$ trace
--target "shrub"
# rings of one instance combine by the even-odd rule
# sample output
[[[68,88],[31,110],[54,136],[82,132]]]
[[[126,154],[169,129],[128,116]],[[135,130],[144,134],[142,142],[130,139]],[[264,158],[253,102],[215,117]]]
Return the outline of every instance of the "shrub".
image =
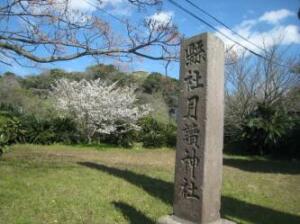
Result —
[[[19,110],[19,108],[18,108],[14,105],[7,103],[2,103],[4,102],[0,103],[0,116],[3,115],[1,116],[6,116],[10,117],[14,116],[17,117],[15,116],[20,116],[21,114]]]
[[[287,112],[281,108],[270,105],[258,104],[256,109],[251,113],[247,116],[242,125],[242,129],[240,139],[248,145],[248,146],[251,153],[264,155],[262,154],[279,153],[276,151],[280,150],[280,144],[282,140],[293,126],[293,120],[291,116]]]
[[[115,133],[108,135],[103,135],[100,137],[103,142],[111,144],[128,148],[132,147],[134,142],[137,138],[137,134],[135,130],[131,130],[126,132],[120,133]]]
[[[128,148],[133,146],[133,144],[135,136],[134,131],[130,131],[123,133],[119,133],[115,136],[116,140],[116,144],[123,147],[127,147]]]
[[[26,142],[30,143],[39,144],[49,144],[61,142],[62,143],[70,143],[77,142],[80,137],[77,130],[75,122],[69,118],[57,118],[46,120],[42,119],[38,119],[34,116],[22,116],[22,124],[26,132]]]
[[[39,144],[50,144],[54,142],[55,138],[55,133],[49,121],[41,120],[43,119],[38,119],[34,116],[22,116],[22,124],[23,126],[26,130],[26,142],[30,143]]]
[[[78,143],[82,141],[82,138],[77,128],[76,123],[73,119],[69,118],[55,118],[50,121],[51,123],[52,128],[55,133],[55,142],[60,142],[68,144],[73,143]]]
[[[290,129],[285,137],[281,140],[280,149],[280,154],[290,158],[296,158],[300,159],[300,117],[296,115],[297,116],[293,116],[294,118],[294,123],[293,128]]]
[[[166,136],[166,145],[170,147],[175,147],[176,145],[177,132],[177,128],[175,124],[171,123],[167,124],[165,128],[165,132],[164,132]]]
[[[139,133],[139,141],[141,141],[142,142],[144,147],[150,147],[148,148],[154,147],[171,146],[175,146],[176,142],[176,126],[172,124],[165,124],[154,119],[155,118],[149,117],[145,117],[139,121],[139,125],[141,126],[141,129]]]
[[[19,119],[16,117],[2,114],[1,116],[0,114],[0,132],[1,140],[2,144],[10,145],[11,144],[19,142],[24,142],[24,137],[26,133],[26,132],[23,128]]]
[[[24,142],[24,138],[25,132],[22,128],[20,121],[15,117],[11,116],[7,113],[1,113],[0,116],[0,157],[3,153],[5,148],[9,145],[19,142]]]
[[[116,130],[113,132],[109,134],[99,134],[99,136],[98,138],[103,142],[120,146],[128,148],[132,147],[135,140],[136,142],[137,138],[137,131],[134,129],[130,129],[130,126],[122,121],[118,121],[117,123]]]
[[[164,145],[166,141],[166,137],[163,133],[163,130],[164,128],[162,123],[158,121],[151,117],[145,117],[139,121],[139,126],[140,124],[141,128],[139,135],[140,140],[143,144],[144,147],[150,147],[148,148],[155,147],[160,147]]]

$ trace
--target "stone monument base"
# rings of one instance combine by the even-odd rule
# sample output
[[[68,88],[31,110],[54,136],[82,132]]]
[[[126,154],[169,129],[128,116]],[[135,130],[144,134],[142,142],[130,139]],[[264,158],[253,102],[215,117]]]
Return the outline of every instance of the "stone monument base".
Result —
[[[160,218],[159,219],[157,223],[158,224],[198,224],[196,223],[181,219],[173,215],[168,215]],[[236,224],[233,222],[228,220],[222,219],[219,220],[219,221],[207,223],[208,224]]]

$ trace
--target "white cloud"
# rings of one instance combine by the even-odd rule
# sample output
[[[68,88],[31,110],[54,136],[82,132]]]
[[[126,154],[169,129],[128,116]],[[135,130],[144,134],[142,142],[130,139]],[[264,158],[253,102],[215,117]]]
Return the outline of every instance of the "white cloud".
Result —
[[[68,5],[72,10],[87,11],[92,11],[96,10],[96,6],[97,7],[103,8],[111,6],[114,7],[119,7],[117,6],[124,3],[124,0],[103,0],[99,1],[95,0],[68,0]],[[65,0],[56,0],[60,3],[64,3],[67,1]]]
[[[117,6],[124,3],[124,0],[101,0],[101,5],[102,3],[103,7],[105,7],[109,5],[116,7]]]
[[[126,4],[127,5],[123,4],[125,5],[122,4],[122,5],[115,7],[109,11],[111,12],[110,13],[114,15],[125,16],[130,16],[132,14],[133,10],[133,9],[132,5]]]
[[[148,19],[150,19],[155,22],[157,26],[162,26],[167,25],[167,23],[171,22],[172,19],[174,15],[174,12],[170,11],[160,11],[162,12],[157,12],[151,16],[148,17]]]
[[[115,15],[126,16],[130,16],[133,10],[133,8],[131,4],[129,4],[127,0],[101,0],[100,8],[105,8],[111,13]]]
[[[68,7],[72,10],[84,12],[92,12],[97,10],[97,7],[107,10],[117,15],[127,15],[131,14],[131,8],[127,1],[125,0],[100,0],[102,1],[96,0],[68,0]],[[61,4],[65,4],[66,0],[56,0],[57,2]]]
[[[282,25],[278,23],[278,21],[288,16],[290,16],[289,13],[279,13],[276,20],[271,12],[267,12],[257,19],[245,20],[232,29],[238,33],[242,36],[249,40],[249,42],[239,37],[232,32],[222,27],[217,29],[242,45],[260,54],[262,48],[270,47],[275,44],[281,44],[285,45],[294,44],[300,44],[300,28],[296,25],[290,24],[286,25]],[[230,40],[218,33],[217,34],[225,43],[228,47],[234,45],[235,45],[233,49],[239,52],[244,49]],[[255,27],[264,23],[271,23],[273,20],[272,26],[269,30],[259,31]],[[258,47],[254,46],[255,43]],[[285,11],[283,10],[277,10],[280,11]]]
[[[95,9],[95,7],[93,5],[95,4],[94,0],[69,0],[68,5],[69,3],[69,7],[73,10],[88,11],[94,11]]]
[[[53,1],[54,5],[53,6],[60,10],[65,10],[66,5],[67,6],[69,11],[81,11],[83,12],[94,11],[96,8],[93,6],[97,5],[95,0],[67,0],[69,1],[63,0],[57,0]]]
[[[290,16],[296,15],[294,13],[286,9],[279,9],[281,10],[274,11],[270,11],[263,14],[259,19],[259,21],[262,21],[267,22],[273,24],[275,24],[284,19]]]

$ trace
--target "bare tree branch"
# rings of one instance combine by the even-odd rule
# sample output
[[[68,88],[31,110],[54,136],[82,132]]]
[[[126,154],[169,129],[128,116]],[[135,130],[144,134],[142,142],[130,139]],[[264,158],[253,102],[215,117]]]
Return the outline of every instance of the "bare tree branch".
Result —
[[[178,57],[178,47],[180,43],[180,37],[176,26],[170,21],[167,23],[160,23],[148,17],[136,25],[135,21],[125,20],[118,20],[121,26],[120,30],[114,31],[111,25],[112,21],[104,12],[104,6],[102,1],[93,1],[93,11],[81,11],[72,8],[68,0],[47,0],[43,1],[21,0],[8,0],[0,3],[0,50],[7,53],[2,55],[2,57],[19,61],[26,59],[39,63],[45,63],[70,60],[85,56],[100,57],[111,57],[128,58],[134,56],[142,57],[154,60],[176,60]],[[127,0],[129,4],[142,8],[161,5],[162,0]],[[6,60],[1,59],[0,63]]]
[[[299,76],[293,73],[291,68],[295,65],[296,60],[293,58],[288,58],[282,54],[283,50],[278,47],[280,43],[277,45],[272,45],[271,47],[265,48],[265,52],[268,54],[269,60],[265,60],[260,58],[254,58],[244,53],[240,55],[231,63],[226,65],[226,112],[225,121],[226,125],[231,127],[234,126],[233,130],[239,129],[239,126],[248,114],[255,109],[257,103],[261,103],[267,105],[283,106],[287,108],[291,107],[292,100],[288,99],[290,92],[297,88],[299,88],[300,82]],[[287,66],[282,66],[276,63],[278,61],[285,64]]]

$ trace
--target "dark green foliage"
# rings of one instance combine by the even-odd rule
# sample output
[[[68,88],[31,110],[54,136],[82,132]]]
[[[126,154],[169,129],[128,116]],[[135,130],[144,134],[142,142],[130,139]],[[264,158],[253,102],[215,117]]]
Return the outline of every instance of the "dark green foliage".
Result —
[[[52,128],[50,123],[47,121],[40,120],[33,116],[23,116],[22,119],[22,123],[23,127],[27,130],[26,133],[26,142],[30,143],[41,144],[49,144],[53,142],[55,137],[55,134]]]
[[[156,147],[160,147],[164,146],[175,147],[176,143],[176,125],[172,124],[173,123],[166,124],[158,121],[152,117],[148,116],[150,117],[145,117],[139,120],[138,124],[142,129],[138,131],[132,130],[125,132],[121,131],[123,126],[121,124],[119,130],[115,133],[108,135],[96,136],[93,140],[95,143],[97,140],[97,138],[101,139],[101,142],[107,143],[124,147],[132,147],[134,142],[142,142],[144,146],[149,148]]]
[[[132,130],[124,133],[120,133],[115,135],[114,138],[116,138],[116,139],[115,143],[120,146],[128,148],[133,146],[133,144],[136,138],[136,134],[135,131]]]
[[[77,130],[75,122],[69,118],[57,118],[45,120],[39,119],[32,115],[23,115],[13,116],[9,114],[9,112],[2,111],[0,114],[0,148],[6,145],[10,145],[16,143],[30,143],[41,144],[64,143],[74,143],[79,141],[80,137]]]
[[[292,158],[296,158],[300,159],[300,116],[296,114],[293,114],[294,120],[293,118],[294,122],[293,128],[290,129],[287,134],[281,141],[280,147],[281,151],[280,154],[286,157]]]
[[[81,136],[77,127],[75,121],[70,118],[56,118],[51,120],[51,125],[56,135],[55,140],[57,142],[62,142],[67,144],[74,143],[80,143],[78,142],[82,141],[82,136]]]
[[[137,132],[134,130],[130,130],[130,131],[119,133],[109,134],[111,135],[102,136],[102,142],[103,142],[119,146],[123,147],[128,148],[132,147],[134,142],[137,140]]]
[[[177,130],[177,126],[175,125],[176,124],[170,123],[165,126],[165,133],[164,131],[166,138],[166,145],[170,147],[175,147],[176,145]]]
[[[20,116],[21,114],[20,110],[15,105],[4,103],[1,102],[0,105],[0,115],[13,116]]]
[[[53,69],[48,72],[40,75],[34,76],[29,76],[23,79],[22,78],[21,84],[24,88],[29,89],[33,89],[37,91],[38,90],[49,89],[56,79],[65,78],[67,77],[68,73],[67,73],[60,69]]]
[[[142,86],[144,90],[145,93],[152,94],[154,93],[162,90],[162,82],[161,84],[162,75],[158,73],[151,73],[146,79],[144,82]]]
[[[32,116],[24,116],[22,122],[23,127],[26,131],[26,142],[30,143],[41,144],[64,143],[68,143],[66,144],[73,143],[79,140],[79,136],[75,122],[68,118],[58,118],[46,120],[37,119],[36,117]]]
[[[171,146],[175,146],[176,144],[176,126],[172,124],[165,124],[154,119],[155,118],[149,117],[145,117],[139,121],[139,125],[141,126],[141,130],[139,133],[139,140],[142,142],[144,147],[150,147],[148,148],[154,147]]]
[[[102,142],[111,144],[123,147],[129,148],[133,146],[133,144],[137,139],[137,131],[129,127],[128,124],[125,123],[121,121],[119,121],[117,130],[115,132],[108,135],[103,135],[103,134],[99,136],[96,135],[94,141],[98,139],[95,139],[98,137]]]
[[[166,141],[166,139],[164,135],[163,134],[163,128],[164,130],[163,124],[159,122],[151,117],[148,117],[141,119],[140,122],[139,121],[141,127],[140,136],[140,140],[143,144],[144,147],[160,147],[164,145]]]
[[[162,92],[163,97],[168,106],[171,108],[177,107],[178,103],[179,85],[179,81],[175,79],[161,75],[160,73],[151,73],[145,80],[143,84],[142,85],[143,90],[145,93],[152,94],[158,92]]]
[[[104,81],[111,83],[116,82],[118,82],[119,85],[125,85],[132,84],[131,79],[130,81],[130,76],[122,72],[117,68],[113,65],[98,64],[100,65],[96,65],[88,67],[86,71],[86,79],[93,79],[91,80],[99,79],[99,78]]]
[[[3,77],[8,76],[16,76],[16,74],[8,71],[8,72],[3,73]],[[1,77],[1,76],[0,75],[0,77]]]
[[[2,154],[5,147],[12,144],[20,142],[22,143],[25,142],[25,136],[26,132],[22,127],[20,120],[16,117],[10,115],[6,113],[1,112],[0,115],[0,154]]]
[[[98,64],[98,65],[91,66],[87,68],[87,72],[91,74],[91,75],[94,79],[101,78],[108,78],[109,74],[114,73],[112,72],[116,72],[119,70],[113,65]]]
[[[284,109],[270,105],[262,104],[258,104],[256,109],[251,113],[247,116],[242,125],[242,128],[240,138],[248,147],[249,151],[255,154],[268,154],[272,153],[274,154],[279,153],[281,143],[285,137],[292,128],[294,123],[292,118]]]

